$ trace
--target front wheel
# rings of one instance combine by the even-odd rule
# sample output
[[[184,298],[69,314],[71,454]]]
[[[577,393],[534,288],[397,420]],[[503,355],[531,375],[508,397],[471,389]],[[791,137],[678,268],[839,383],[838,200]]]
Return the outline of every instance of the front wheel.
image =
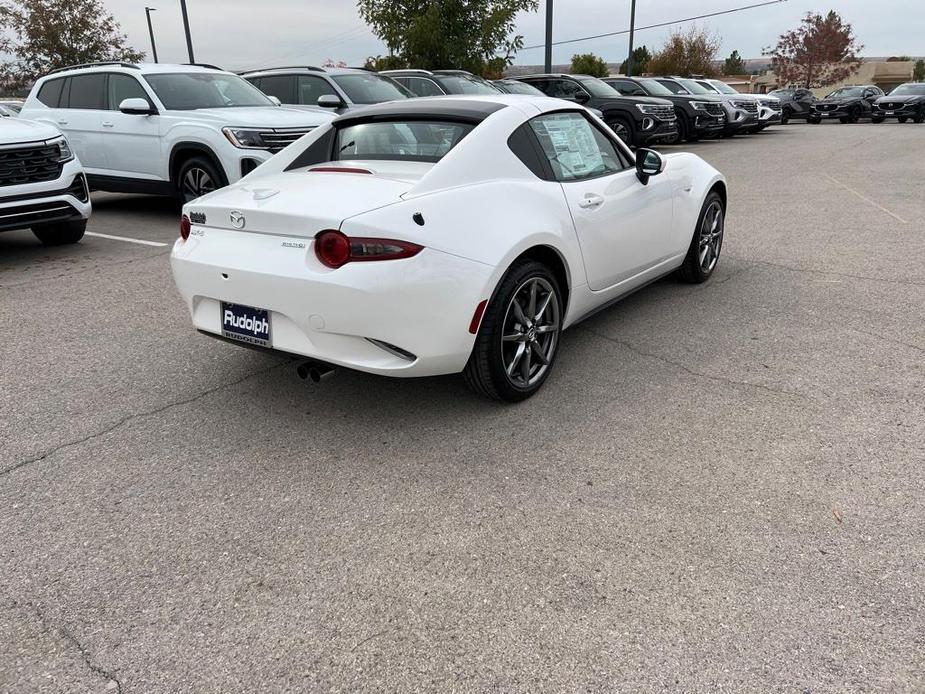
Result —
[[[526,260],[516,263],[508,270],[487,307],[468,362],[463,372],[467,383],[474,391],[488,398],[510,402],[517,402],[527,399],[539,390],[550,373],[556,357],[562,325],[563,306],[561,290],[555,277],[548,267],[536,261]]]
[[[703,205],[687,255],[679,271],[681,278],[690,283],[703,283],[712,275],[718,261],[722,246],[724,231],[725,208],[721,196],[714,191],[708,195]]]
[[[181,201],[185,204],[217,189],[226,185],[223,175],[219,172],[211,161],[203,157],[193,157],[183,163],[179,169],[177,179],[177,190]]]
[[[920,107],[916,113],[916,114],[912,119],[914,123],[922,123],[925,119],[925,107]]]
[[[898,120],[901,123],[906,123],[908,119],[907,117],[899,117]]]
[[[633,125],[627,120],[621,117],[616,117],[606,122],[613,132],[629,147],[636,146],[634,130]]]
[[[788,108],[784,108],[781,115],[781,119],[780,124],[784,125],[788,124],[791,117],[791,110]]]
[[[42,244],[52,246],[77,243],[83,238],[87,224],[87,220],[76,220],[78,221],[59,222],[32,227],[32,232]]]
[[[811,116],[807,118],[807,123],[815,125],[821,123],[821,117],[817,116]]]
[[[880,116],[872,116],[871,121],[872,123],[877,124],[884,122],[884,117]]]

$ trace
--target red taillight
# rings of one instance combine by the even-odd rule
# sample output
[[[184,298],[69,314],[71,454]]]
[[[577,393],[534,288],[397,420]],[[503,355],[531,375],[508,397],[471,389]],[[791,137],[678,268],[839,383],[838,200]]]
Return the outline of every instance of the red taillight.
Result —
[[[408,242],[389,239],[348,237],[338,230],[325,230],[316,235],[314,249],[319,261],[329,268],[338,268],[349,262],[393,260],[412,257],[422,250],[422,246]]]
[[[190,218],[185,214],[181,216],[180,225],[180,236],[184,241],[188,239],[190,235],[191,229],[191,225]]]

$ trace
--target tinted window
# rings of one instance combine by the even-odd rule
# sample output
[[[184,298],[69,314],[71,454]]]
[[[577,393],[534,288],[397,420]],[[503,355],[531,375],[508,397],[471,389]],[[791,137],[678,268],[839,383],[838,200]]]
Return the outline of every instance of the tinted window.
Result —
[[[829,94],[826,98],[849,98],[862,97],[864,93],[863,87],[846,87],[844,88],[838,89]]]
[[[122,74],[110,73],[108,83],[108,108],[111,110],[118,110],[122,101],[129,98],[141,98],[150,104],[150,101],[142,86],[135,78]]]
[[[295,87],[296,79],[294,76],[279,75],[275,76],[267,76],[260,78],[259,84],[255,85],[264,93],[276,97],[284,104],[293,104],[298,102],[295,99]]]
[[[925,95],[925,83],[908,83],[897,86],[889,93],[892,95]]]
[[[166,109],[173,110],[193,110],[198,109],[258,106],[273,107],[274,105],[262,92],[245,80],[235,75],[219,73],[191,73],[180,73],[149,74],[144,77]]]
[[[588,95],[576,81],[571,80],[557,79],[553,79],[548,82],[545,91],[546,94],[551,97],[575,100],[577,95],[582,94],[586,96]]]
[[[514,80],[503,80],[495,83],[499,88],[508,93],[537,96],[543,96],[544,94],[538,89],[532,85]]]
[[[443,88],[447,93],[454,94],[470,94],[477,95],[482,94],[497,95],[500,91],[484,79],[475,76],[465,75],[440,75],[434,78]]]
[[[624,169],[625,165],[614,144],[605,134],[595,127],[581,113],[556,113],[540,116],[531,120],[530,124],[540,143],[542,148],[552,167],[557,180],[564,182],[586,179],[615,173]]]
[[[68,107],[74,109],[87,109],[100,110],[104,108],[104,89],[106,78],[104,72],[95,74],[77,75],[71,77],[70,97]]]
[[[672,80],[666,80],[658,79],[657,82],[666,88],[674,94],[680,94],[685,95],[690,93],[686,89],[679,84]]]
[[[609,98],[621,95],[617,91],[600,79],[587,77],[585,78],[579,78],[579,82],[584,89],[593,96],[599,98]]]
[[[54,108],[58,107],[61,94],[65,79],[60,78],[45,82],[38,93],[37,98],[40,102],[47,106]]]
[[[333,80],[346,94],[352,103],[359,104],[372,104],[395,100],[406,99],[413,94],[392,80],[373,73],[366,74],[345,74],[333,76]]]
[[[715,95],[716,90],[711,90],[704,87],[694,80],[690,79],[683,79],[679,80],[683,87],[693,94],[708,94]]]
[[[323,78],[312,76],[298,76],[298,103],[304,105],[317,105],[318,99],[324,95],[333,95],[340,99],[335,89]]]
[[[443,96],[445,93],[433,80],[416,77],[403,77],[404,83],[411,92],[420,97],[433,96]]]
[[[626,95],[645,96],[646,92],[638,85],[633,82],[625,80],[609,80],[607,83],[622,94]]]
[[[349,125],[338,130],[334,148],[334,160],[374,159],[379,160],[437,162],[473,129],[472,125],[450,122],[396,120],[383,122],[374,122]]]
[[[638,80],[645,88],[649,94],[653,96],[669,96],[673,94],[673,92],[655,79],[645,78]]]

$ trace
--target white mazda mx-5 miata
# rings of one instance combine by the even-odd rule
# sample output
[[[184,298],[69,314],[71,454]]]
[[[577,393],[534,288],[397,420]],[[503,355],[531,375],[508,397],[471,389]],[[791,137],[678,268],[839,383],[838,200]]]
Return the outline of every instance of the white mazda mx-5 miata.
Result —
[[[304,357],[299,374],[316,378],[336,365],[387,376],[409,377],[463,372],[469,384],[487,397],[518,402],[540,389],[554,364],[562,330],[617,299],[673,271],[691,283],[707,280],[715,269],[723,239],[727,192],[724,177],[696,155],[640,150],[634,155],[603,123],[581,107],[552,98],[502,95],[428,98],[381,104],[346,114],[304,136],[237,183],[185,204],[171,263],[177,286],[189,308],[195,327],[205,334]]]

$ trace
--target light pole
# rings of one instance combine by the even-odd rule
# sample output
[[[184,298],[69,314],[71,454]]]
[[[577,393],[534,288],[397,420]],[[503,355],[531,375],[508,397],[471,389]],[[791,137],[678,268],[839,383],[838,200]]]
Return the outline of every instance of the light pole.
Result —
[[[629,53],[627,63],[626,76],[632,76],[633,70],[634,35],[635,14],[636,0],[631,0],[631,12],[629,36]]]
[[[552,37],[553,15],[553,0],[546,0],[546,25],[544,72],[548,74],[552,72]]]
[[[156,47],[152,23],[151,16],[151,12],[156,11],[156,8],[145,7],[147,21],[151,43],[154,64],[158,62],[157,52]]]
[[[191,38],[189,23],[187,11],[186,0],[180,0],[183,21],[186,40],[188,51],[189,63],[194,65],[195,61]]]

